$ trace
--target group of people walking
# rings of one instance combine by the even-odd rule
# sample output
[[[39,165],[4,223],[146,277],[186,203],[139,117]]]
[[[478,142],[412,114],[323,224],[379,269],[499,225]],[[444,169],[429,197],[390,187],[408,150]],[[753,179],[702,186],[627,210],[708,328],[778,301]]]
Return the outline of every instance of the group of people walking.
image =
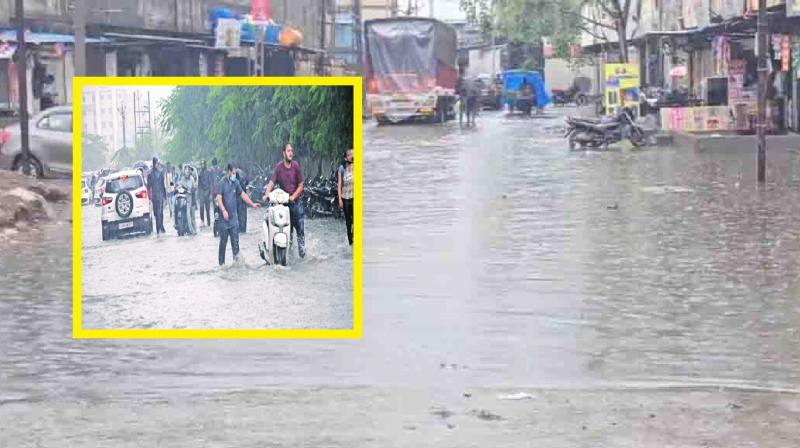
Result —
[[[188,234],[197,234],[196,211],[200,210],[200,225],[209,227],[216,222],[215,236],[219,235],[219,246],[218,261],[221,266],[225,264],[227,244],[230,239],[233,258],[237,259],[239,251],[239,233],[246,231],[246,206],[257,208],[261,206],[250,199],[242,185],[243,172],[232,162],[228,163],[223,171],[216,158],[212,159],[212,165],[209,170],[204,159],[198,172],[189,164],[174,166],[168,162],[165,168],[154,156],[152,168],[146,178],[154,213],[157,237],[166,232],[163,223],[163,210],[166,202],[171,217],[175,217],[175,198],[182,186],[188,198],[187,212]],[[292,228],[298,239],[298,253],[301,258],[305,257],[304,209],[302,200],[304,181],[300,164],[295,158],[292,145],[287,143],[281,150],[282,160],[275,168],[261,200],[267,203],[269,195],[277,185],[290,195],[289,209]],[[353,178],[353,149],[348,149],[344,156],[344,162],[338,169],[338,190],[339,206],[344,212],[348,244],[353,245]]]

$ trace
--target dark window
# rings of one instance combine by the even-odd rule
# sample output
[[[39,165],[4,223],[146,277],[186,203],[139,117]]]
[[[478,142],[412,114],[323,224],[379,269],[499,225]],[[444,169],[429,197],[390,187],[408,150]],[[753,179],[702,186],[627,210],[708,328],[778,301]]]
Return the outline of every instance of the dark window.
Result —
[[[136,175],[129,177],[125,176],[115,179],[108,181],[105,190],[108,193],[117,193],[124,190],[135,190],[144,186],[143,177]]]

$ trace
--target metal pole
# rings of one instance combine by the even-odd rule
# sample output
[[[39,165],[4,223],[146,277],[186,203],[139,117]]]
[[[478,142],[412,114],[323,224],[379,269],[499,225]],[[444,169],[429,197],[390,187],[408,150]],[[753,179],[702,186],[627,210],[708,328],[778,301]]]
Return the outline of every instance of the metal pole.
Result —
[[[27,58],[25,36],[25,29],[23,0],[16,0],[17,32],[17,66],[19,110],[22,154],[22,160],[20,164],[25,175],[31,174],[29,163],[31,159],[29,144],[27,79]]]
[[[765,183],[766,147],[765,127],[766,125],[766,101],[767,79],[767,38],[769,31],[769,25],[767,19],[766,0],[759,0],[759,6],[757,23],[758,55],[758,103],[757,116],[758,154],[758,181],[761,186]]]
[[[118,110],[120,114],[122,119],[123,141],[123,148],[126,147],[127,142],[126,137],[126,108],[124,103],[119,106]]]
[[[434,11],[434,0],[428,0],[429,2],[429,10],[430,16],[431,18],[435,18]]]
[[[75,46],[74,51],[74,56],[75,76],[86,76],[86,41],[85,43],[86,32],[87,0],[75,0],[74,14],[73,18]]]
[[[257,46],[256,44],[257,54],[256,59],[257,63],[256,76],[264,76],[264,28],[260,25],[256,25],[257,35]]]

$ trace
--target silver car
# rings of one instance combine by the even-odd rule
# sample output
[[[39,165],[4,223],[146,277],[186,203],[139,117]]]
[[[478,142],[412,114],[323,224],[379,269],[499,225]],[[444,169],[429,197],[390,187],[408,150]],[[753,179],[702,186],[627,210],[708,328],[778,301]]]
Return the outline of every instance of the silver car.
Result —
[[[28,166],[30,175],[37,177],[54,177],[72,175],[72,105],[54,106],[31,117],[29,124],[29,144],[31,156]],[[0,132],[0,169],[13,170],[24,173],[26,168],[22,162],[22,155],[19,123],[14,123]]]

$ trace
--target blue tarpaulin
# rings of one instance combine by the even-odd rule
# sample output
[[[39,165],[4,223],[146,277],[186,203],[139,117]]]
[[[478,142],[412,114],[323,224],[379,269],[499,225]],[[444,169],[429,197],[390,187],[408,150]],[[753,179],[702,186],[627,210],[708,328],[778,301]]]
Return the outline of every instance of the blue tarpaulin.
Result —
[[[26,43],[39,44],[50,44],[55,43],[70,44],[74,44],[74,36],[69,34],[46,33],[38,32],[28,32],[25,37]],[[17,42],[17,30],[2,30],[0,33],[0,41],[7,42]],[[94,38],[86,37],[86,43],[99,43],[110,42],[110,40],[103,38]]]
[[[503,73],[504,90],[515,92],[519,90],[523,80],[527,80],[527,83],[531,85],[536,93],[537,107],[542,108],[549,104],[551,100],[549,93],[548,93],[543,80],[539,72],[523,70],[508,70]]]

